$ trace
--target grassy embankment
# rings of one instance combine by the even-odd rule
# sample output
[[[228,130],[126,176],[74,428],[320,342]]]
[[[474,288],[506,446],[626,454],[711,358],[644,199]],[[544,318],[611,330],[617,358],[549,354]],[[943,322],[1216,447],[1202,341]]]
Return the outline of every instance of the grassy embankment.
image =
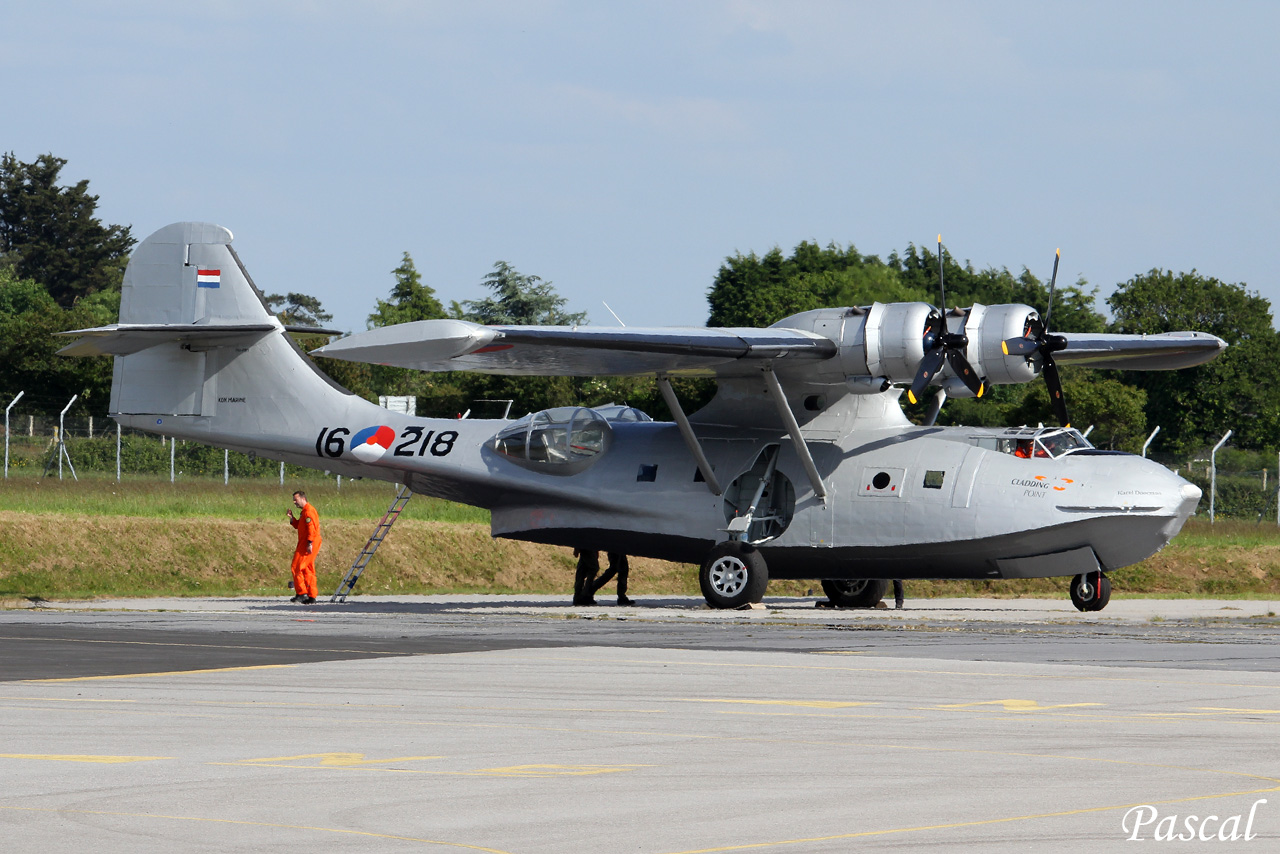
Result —
[[[149,478],[116,483],[100,476],[61,481],[23,476],[0,482],[0,601],[155,595],[285,595],[294,533],[285,520],[291,489],[304,487],[321,514],[325,541],[319,562],[321,593],[331,593],[394,495],[390,484],[345,481],[340,491],[332,480],[287,482],[239,480],[226,487],[220,480],[186,479],[174,484]],[[491,592],[565,593],[572,587],[573,561],[570,550],[490,538],[486,512],[421,496],[415,497],[361,579],[357,593]],[[1280,530],[1275,525],[1220,521],[1215,527],[1194,519],[1170,546],[1147,562],[1112,574],[1115,595],[1280,597]],[[1020,581],[968,582],[909,582],[909,597],[1065,595],[1065,578]],[[632,563],[632,592],[636,595],[697,594],[694,567],[636,558]],[[804,594],[815,582],[771,583],[772,594]]]

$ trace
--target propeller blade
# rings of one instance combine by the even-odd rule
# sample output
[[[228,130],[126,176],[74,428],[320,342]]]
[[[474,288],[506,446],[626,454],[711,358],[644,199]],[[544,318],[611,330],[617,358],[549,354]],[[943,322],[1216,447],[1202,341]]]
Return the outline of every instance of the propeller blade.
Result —
[[[978,378],[972,367],[964,356],[957,349],[946,349],[946,360],[954,372],[977,398],[981,398],[985,391],[985,381]]]
[[[937,240],[938,245],[939,280],[940,294],[941,299],[940,308],[943,315],[945,316],[947,309],[947,305],[945,297],[944,269],[943,262],[943,247],[940,233]]]
[[[1029,356],[1035,352],[1039,348],[1039,343],[1036,339],[1025,337],[1007,339],[1002,342],[1002,348],[1005,355]]]
[[[926,352],[921,362],[917,373],[908,392],[908,400],[913,404],[918,403],[925,389],[941,367],[945,358],[946,348],[940,345]]]
[[[1070,426],[1070,422],[1062,388],[1061,381],[1056,364],[1049,352],[1043,353],[1044,363],[1042,372],[1045,379],[1054,412],[1061,426]]]
[[[1044,333],[1047,335],[1049,328],[1050,317],[1053,305],[1053,300],[1060,259],[1060,248],[1055,250],[1055,258],[1049,291],[1048,304],[1043,318],[1044,328]]]

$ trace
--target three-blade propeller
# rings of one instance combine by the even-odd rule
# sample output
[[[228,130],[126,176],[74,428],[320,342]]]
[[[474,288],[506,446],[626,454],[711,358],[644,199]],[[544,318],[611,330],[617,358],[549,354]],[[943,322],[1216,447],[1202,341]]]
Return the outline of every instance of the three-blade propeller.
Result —
[[[1050,334],[1049,326],[1061,250],[1056,250],[1053,270],[1049,292],[1049,302],[1041,322],[1029,324],[1022,337],[1007,339],[1001,343],[1005,355],[1018,355],[1030,357],[1039,354],[1042,360],[1042,374],[1045,379],[1054,413],[1062,426],[1069,426],[1069,418],[1058,369],[1051,353],[1067,348],[1067,341],[1063,336]]]
[[[946,307],[942,241],[938,235],[939,280],[941,301],[941,310],[935,310],[930,313],[923,333],[925,352],[906,397],[913,404],[918,403],[925,389],[945,362],[950,365],[956,376],[980,399],[986,390],[986,381],[978,377],[965,356],[969,340],[963,331],[955,333],[948,331],[945,318]]]

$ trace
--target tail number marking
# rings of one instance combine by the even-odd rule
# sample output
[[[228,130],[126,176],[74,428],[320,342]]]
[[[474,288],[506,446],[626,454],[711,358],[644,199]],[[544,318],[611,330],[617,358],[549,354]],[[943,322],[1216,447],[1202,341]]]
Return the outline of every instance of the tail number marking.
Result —
[[[404,429],[398,436],[399,443],[394,446],[393,456],[405,457],[422,456],[429,451],[432,456],[441,457],[448,455],[453,449],[459,434],[455,430],[442,431],[437,435],[432,431],[424,431],[423,427],[411,426]],[[315,444],[317,456],[333,458],[341,457],[346,447],[345,437],[352,433],[349,429],[343,427],[321,428]]]

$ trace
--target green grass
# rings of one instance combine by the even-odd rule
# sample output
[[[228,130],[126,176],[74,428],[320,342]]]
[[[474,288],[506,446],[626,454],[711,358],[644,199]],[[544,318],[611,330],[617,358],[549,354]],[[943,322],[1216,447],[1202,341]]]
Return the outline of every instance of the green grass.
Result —
[[[118,484],[111,475],[81,471],[81,480],[40,478],[28,469],[0,482],[0,511],[9,514],[0,530],[0,596],[223,595],[276,591],[291,548],[292,533],[284,522],[294,488],[305,488],[325,524],[325,586],[333,586],[395,496],[393,484],[345,478],[340,489],[335,478],[289,468],[283,487],[275,477],[233,477],[228,486],[218,477],[180,476],[176,484],[156,475],[128,475]],[[489,538],[487,511],[417,495],[404,510],[406,522],[380,551],[366,592],[554,592],[568,589],[573,573],[568,550]],[[1274,599],[1280,597],[1280,529],[1272,523],[1193,519],[1167,548],[1143,563],[1111,573],[1114,597]],[[933,580],[907,583],[910,598],[959,596],[989,598],[1065,596],[1067,579],[1029,579],[1002,581]],[[652,564],[633,575],[641,593],[696,592],[696,570]],[[771,584],[775,596],[819,587],[813,580]]]
[[[294,489],[304,489],[323,519],[350,519],[365,520],[381,518],[395,494],[395,486],[386,482],[344,479],[339,489],[335,478],[286,479],[283,487],[274,479],[232,479],[228,486],[220,478],[180,478],[175,484],[149,476],[126,476],[117,484],[112,476],[84,473],[78,482],[66,474],[61,482],[55,476],[41,480],[27,475],[12,475],[0,483],[0,510],[34,514],[70,514],[172,518],[194,517],[259,520],[283,515],[293,507],[291,496]],[[417,520],[488,524],[488,511],[420,495],[408,503],[402,518]]]

